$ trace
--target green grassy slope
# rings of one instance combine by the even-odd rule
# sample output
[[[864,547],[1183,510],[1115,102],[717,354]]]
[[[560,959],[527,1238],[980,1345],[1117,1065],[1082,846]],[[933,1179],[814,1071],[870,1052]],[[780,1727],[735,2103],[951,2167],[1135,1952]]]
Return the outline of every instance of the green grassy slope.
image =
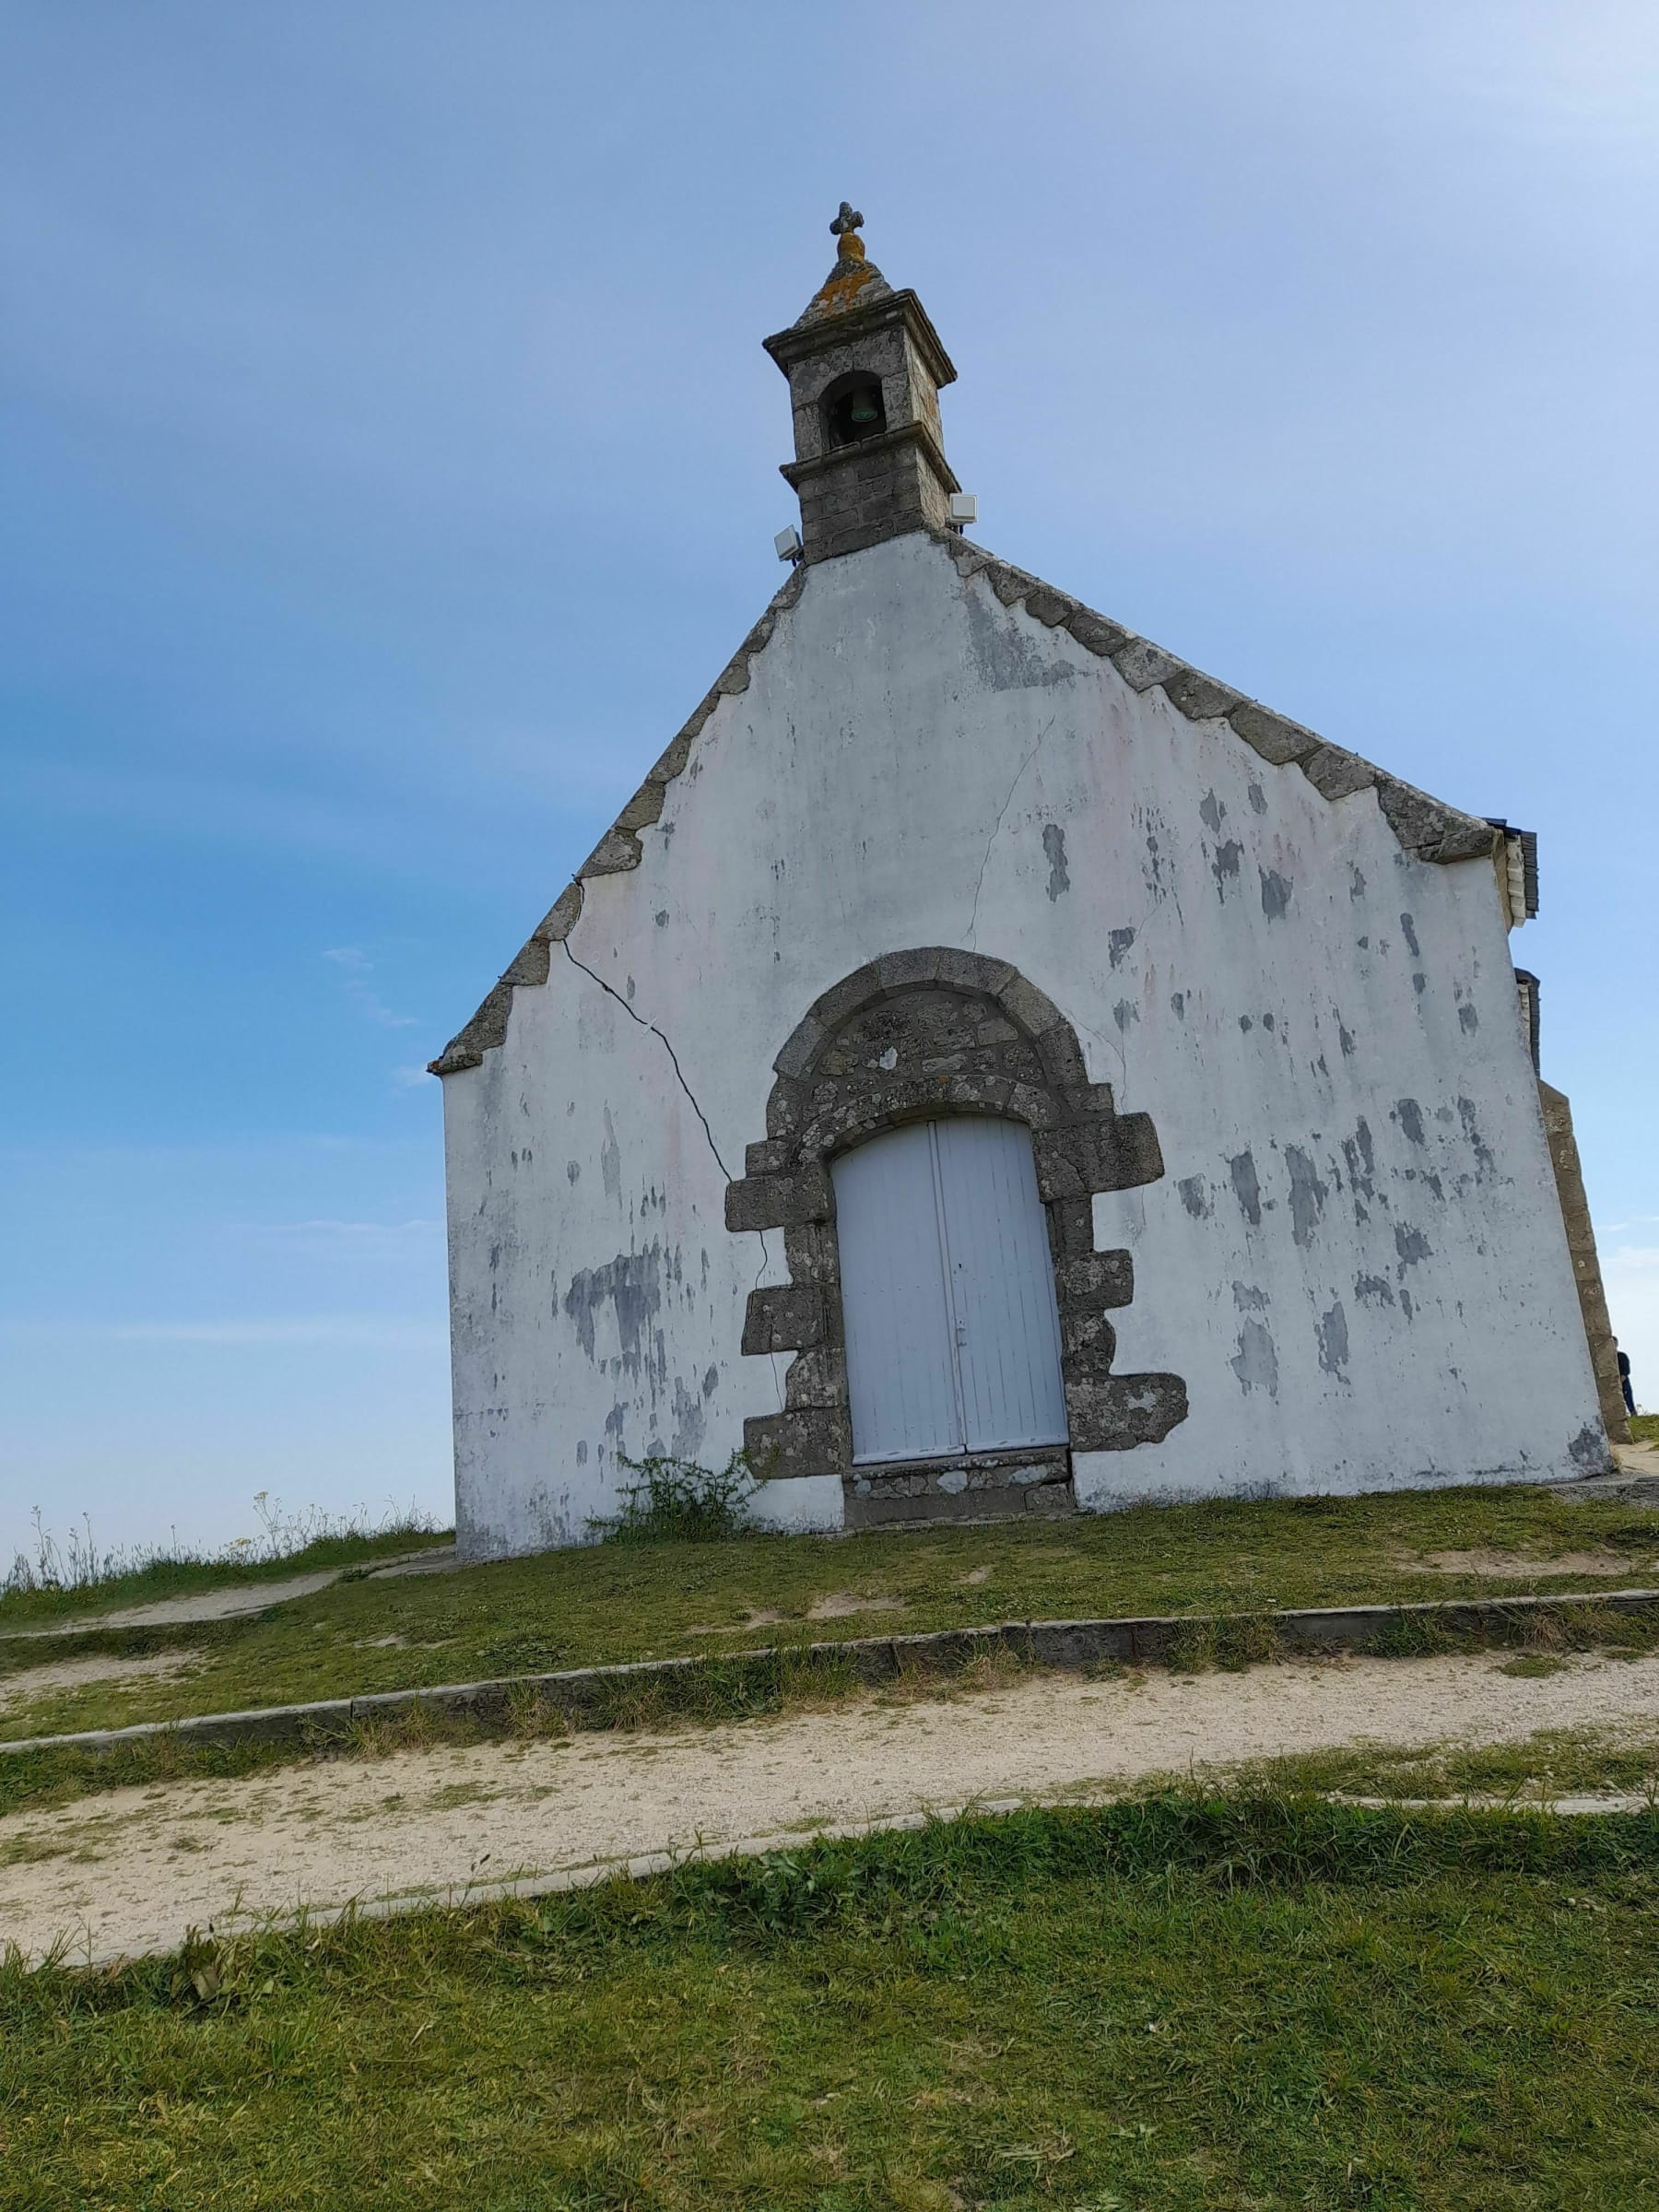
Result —
[[[89,1632],[51,1643],[0,1638],[0,1682],[49,1658],[193,1653],[174,1675],[70,1684],[14,1698],[0,1713],[0,1735],[11,1736],[631,1659],[1022,1618],[1221,1611],[1659,1583],[1659,1513],[1563,1502],[1542,1489],[1491,1488],[1360,1498],[1141,1509],[1114,1516],[825,1540],[753,1537],[712,1545],[600,1546],[429,1577],[347,1581],[263,1617],[163,1629]],[[834,1612],[846,1596],[900,1601],[887,1609]]]
[[[211,2206],[486,2212],[1232,2212],[1369,2206],[1383,2212],[1609,2212],[1654,2203],[1659,2135],[1658,1823],[1645,1817],[1567,1822],[1171,1798],[888,1836],[544,1901],[276,1937],[96,1978],[0,1971],[0,2206],[207,2212]]]

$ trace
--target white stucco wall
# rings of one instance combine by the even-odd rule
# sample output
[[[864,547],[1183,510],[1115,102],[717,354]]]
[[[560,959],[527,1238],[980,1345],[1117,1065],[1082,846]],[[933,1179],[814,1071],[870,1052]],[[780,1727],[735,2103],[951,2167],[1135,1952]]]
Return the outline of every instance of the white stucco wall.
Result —
[[[665,1449],[715,1464],[741,1443],[743,1418],[780,1407],[785,1362],[738,1351],[747,1291],[783,1277],[782,1237],[727,1234],[724,1189],[763,1129],[772,1058],[818,993],[884,951],[940,943],[1009,960],[1060,1006],[1120,1108],[1153,1115],[1167,1168],[1159,1184],[1096,1200],[1097,1243],[1134,1250],[1135,1299],[1117,1315],[1119,1370],[1181,1373],[1192,1410],[1161,1444],[1077,1457],[1084,1502],[1573,1475],[1600,1435],[1596,1404],[1491,866],[1425,865],[1403,853],[1369,790],[1330,803],[1294,768],[1269,768],[1223,723],[1186,721],[1157,689],[1136,695],[1109,663],[959,575],[943,548],[917,535],[814,569],[737,695],[707,722],[633,872],[588,879],[582,912],[546,985],[515,993],[505,1044],[445,1080],[459,1530],[469,1550],[503,1552],[577,1540],[615,1499],[618,1455]],[[837,1525],[837,1483],[766,1485],[761,1502],[786,1525]]]

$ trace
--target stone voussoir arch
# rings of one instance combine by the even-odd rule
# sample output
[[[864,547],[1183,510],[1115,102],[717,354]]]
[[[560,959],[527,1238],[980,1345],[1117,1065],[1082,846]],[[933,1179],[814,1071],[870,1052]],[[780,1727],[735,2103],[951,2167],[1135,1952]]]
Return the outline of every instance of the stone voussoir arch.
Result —
[[[1165,1170],[1151,1117],[1116,1112],[1110,1086],[1089,1082],[1076,1031],[1051,999],[1006,960],[939,946],[888,953],[847,976],[816,1001],[776,1056],[764,1138],[747,1147],[745,1177],[727,1185],[726,1225],[735,1233],[781,1229],[789,1280],[750,1293],[741,1344],[746,1356],[792,1352],[782,1411],[746,1421],[744,1441],[755,1472],[764,1477],[851,1473],[853,1446],[830,1159],[877,1133],[911,1122],[959,1113],[994,1114],[1029,1126],[1053,1265],[1070,1449],[1119,1450],[1160,1440],[1187,1415],[1185,1382],[1175,1374],[1112,1374],[1115,1335],[1107,1314],[1133,1299],[1131,1253],[1095,1250],[1091,1195],[1156,1182]]]

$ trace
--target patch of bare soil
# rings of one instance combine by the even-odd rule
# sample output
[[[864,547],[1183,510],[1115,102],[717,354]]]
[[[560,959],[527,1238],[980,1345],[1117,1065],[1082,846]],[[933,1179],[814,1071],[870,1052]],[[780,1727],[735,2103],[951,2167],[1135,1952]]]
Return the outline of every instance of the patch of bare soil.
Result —
[[[1606,1550],[1564,1553],[1546,1559],[1527,1558],[1512,1552],[1477,1549],[1402,1556],[1402,1562],[1441,1574],[1533,1581],[1542,1576],[1567,1575],[1603,1576],[1620,1575],[1637,1571],[1637,1561]]]
[[[700,1730],[480,1745],[290,1767],[243,1779],[159,1785],[0,1820],[0,1937],[37,1958],[61,1939],[90,1959],[175,1946],[191,1926],[223,1928],[352,1900],[453,1901],[502,1881],[559,1886],[621,1865],[641,1870],[665,1853],[768,1848],[808,1835],[1019,1802],[1092,1801],[1167,1772],[1218,1772],[1253,1759],[1359,1743],[1514,1742],[1546,1728],[1651,1729],[1659,1723],[1659,1653],[1618,1664],[1577,1655],[1546,1677],[1516,1677],[1492,1654],[1415,1660],[1324,1659],[1185,1677],[1159,1672],[1093,1683],[1069,1675],[1030,1677],[985,1693],[902,1703],[872,1699],[831,1710]]]
[[[130,1657],[94,1655],[40,1665],[0,1677],[0,1712],[15,1711],[55,1692],[78,1689],[90,1684],[173,1678],[194,1663],[198,1654],[187,1652]]]
[[[707,1624],[689,1627],[683,1631],[688,1635],[700,1636],[747,1632],[782,1622],[786,1617],[780,1612],[769,1609],[752,1609],[737,1621],[725,1624]]]
[[[907,1601],[898,1597],[876,1595],[867,1596],[849,1592],[839,1592],[827,1594],[818,1599],[807,1608],[806,1618],[814,1621],[848,1618],[858,1614],[903,1610]]]

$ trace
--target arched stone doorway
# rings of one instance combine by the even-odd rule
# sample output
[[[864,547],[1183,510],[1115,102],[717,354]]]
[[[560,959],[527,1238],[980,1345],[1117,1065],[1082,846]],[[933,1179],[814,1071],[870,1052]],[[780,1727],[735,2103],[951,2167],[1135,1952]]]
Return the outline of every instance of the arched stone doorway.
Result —
[[[1133,1298],[1131,1254],[1094,1250],[1091,1194],[1157,1181],[1164,1166],[1149,1116],[1116,1113],[1109,1086],[1089,1083],[1075,1032],[1053,1003],[1007,963],[948,947],[891,953],[848,976],[817,1001],[776,1057],[764,1139],[747,1147],[746,1177],[727,1186],[726,1222],[733,1232],[781,1228],[790,1280],[750,1294],[741,1346],[749,1356],[792,1350],[782,1412],[746,1422],[746,1448],[759,1477],[841,1474],[847,1487],[848,1524],[1061,1508],[1069,1504],[1069,1451],[1121,1450],[1163,1438],[1187,1413],[1184,1382],[1171,1374],[1112,1375],[1115,1336],[1107,1314]],[[996,1116],[1027,1126],[1053,1269],[1067,1442],[1008,1453],[961,1451],[854,1465],[840,1253],[830,1161],[880,1132],[954,1115]]]

